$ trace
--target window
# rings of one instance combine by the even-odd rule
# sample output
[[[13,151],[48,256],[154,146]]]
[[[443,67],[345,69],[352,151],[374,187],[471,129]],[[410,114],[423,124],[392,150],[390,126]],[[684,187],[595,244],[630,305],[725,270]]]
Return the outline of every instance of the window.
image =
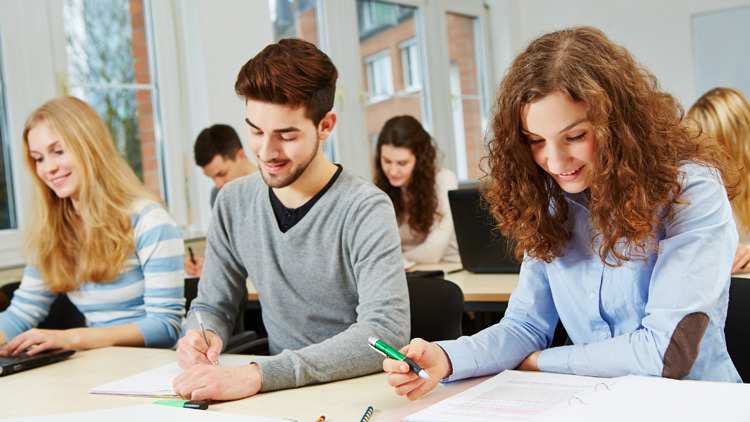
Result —
[[[157,87],[152,81],[153,64],[149,44],[151,38],[148,11],[148,0],[64,0],[63,11],[70,93],[88,102],[98,111],[108,127],[116,147],[148,189],[157,195],[167,198],[160,170],[160,153],[158,127]]]
[[[420,68],[420,60],[423,50],[420,33],[420,13],[416,7],[380,2],[362,1],[357,3],[360,8],[358,16],[367,16],[367,9],[374,9],[378,11],[377,26],[367,29],[368,21],[360,21],[359,51],[364,69],[363,75],[367,81],[369,100],[365,105],[366,131],[367,138],[371,140],[368,150],[369,154],[367,160],[372,163],[377,138],[385,122],[392,117],[399,115],[410,115],[421,121],[429,131],[429,122],[425,121],[426,92],[421,89],[424,85]],[[394,65],[390,60],[397,60]]]
[[[417,41],[414,38],[402,43],[398,45],[401,52],[401,56],[403,72],[404,86],[404,90],[409,92],[419,90],[421,89],[421,71],[419,58]]]
[[[318,0],[269,0],[270,18],[273,25],[274,33],[274,41],[277,42],[281,39],[293,37],[302,39],[312,43],[325,52],[324,41],[318,23],[319,20],[318,15],[319,11]],[[323,145],[323,152],[329,160],[335,161],[335,147],[336,133],[333,133]]]
[[[0,230],[12,229],[17,227],[15,215],[15,201],[12,180],[12,172],[8,144],[10,137],[8,136],[4,89],[5,85],[5,80],[2,73],[2,52],[0,49]]]
[[[274,30],[274,41],[292,37],[304,39],[320,47],[318,30],[316,0],[269,0],[270,12]]]
[[[367,81],[369,100],[370,104],[382,101],[392,96],[394,92],[391,59],[387,50],[375,54],[364,59],[366,67]]]
[[[479,23],[476,17],[449,12],[445,14],[448,39],[450,100],[457,175],[459,180],[478,179],[482,174],[480,167],[481,159],[485,154],[484,133],[487,117],[487,101],[483,83],[481,40],[478,27]]]

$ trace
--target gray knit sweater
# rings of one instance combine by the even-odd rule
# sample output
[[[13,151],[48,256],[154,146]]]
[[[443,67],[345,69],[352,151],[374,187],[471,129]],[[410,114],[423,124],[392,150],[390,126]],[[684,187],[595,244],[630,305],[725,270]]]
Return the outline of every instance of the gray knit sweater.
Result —
[[[381,369],[382,358],[367,345],[367,337],[375,336],[398,348],[409,342],[410,328],[409,302],[394,209],[388,197],[369,182],[360,179],[344,170],[330,188],[298,223],[283,234],[279,228],[271,206],[268,188],[258,173],[238,179],[224,186],[218,196],[207,236],[206,257],[197,297],[192,305],[200,307],[206,328],[215,331],[226,344],[233,328],[232,322],[246,292],[245,279],[249,276],[258,292],[272,356],[256,359],[262,371],[262,392],[360,376]],[[190,311],[186,323],[186,328],[198,328],[194,315]]]

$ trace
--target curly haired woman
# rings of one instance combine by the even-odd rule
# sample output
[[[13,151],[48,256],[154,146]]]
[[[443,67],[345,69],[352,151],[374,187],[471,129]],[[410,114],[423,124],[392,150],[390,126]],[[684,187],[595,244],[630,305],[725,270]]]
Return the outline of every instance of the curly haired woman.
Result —
[[[687,379],[741,382],[727,351],[723,329],[727,309],[730,272],[738,238],[729,202],[738,175],[725,150],[707,138],[697,136],[681,118],[681,107],[658,87],[657,80],[626,51],[595,28],[581,27],[549,33],[533,41],[514,61],[499,88],[488,160],[492,186],[486,196],[501,231],[517,243],[517,255],[525,254],[517,289],[513,293],[502,321],[472,336],[433,344],[415,338],[403,351],[430,373],[430,381],[415,376],[400,360],[382,363],[397,393],[415,399],[434,387],[438,382],[492,374],[512,368],[607,377],[635,374]],[[550,348],[557,321],[564,325],[572,344]]]
[[[421,264],[460,261],[448,198],[448,191],[458,187],[457,178],[450,170],[439,167],[436,163],[437,150],[431,137],[414,117],[405,115],[391,118],[384,125],[377,140],[375,163],[376,170],[375,184],[389,195],[394,205],[397,215],[402,243],[402,250],[405,261]]]

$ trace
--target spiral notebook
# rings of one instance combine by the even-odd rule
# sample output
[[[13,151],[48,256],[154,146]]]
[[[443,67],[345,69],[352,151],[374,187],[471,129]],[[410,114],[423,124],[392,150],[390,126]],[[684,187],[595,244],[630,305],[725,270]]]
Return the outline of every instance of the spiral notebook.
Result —
[[[631,375],[614,378],[602,378],[550,373],[507,370],[465,391],[411,415],[403,420],[410,422],[441,422],[445,421],[484,422],[491,420],[579,422],[658,420],[701,421],[708,420],[750,422],[750,409],[746,404],[750,394],[750,385],[746,384],[686,381]]]

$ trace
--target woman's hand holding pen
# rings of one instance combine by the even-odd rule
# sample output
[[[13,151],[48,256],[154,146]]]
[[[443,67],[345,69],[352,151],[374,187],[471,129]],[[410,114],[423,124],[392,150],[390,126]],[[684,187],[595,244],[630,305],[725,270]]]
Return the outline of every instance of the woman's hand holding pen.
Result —
[[[426,380],[415,374],[405,362],[392,359],[385,359],[383,363],[383,369],[389,373],[387,380],[388,384],[394,387],[397,395],[406,395],[409,400],[415,400],[431,390],[444,378],[452,373],[451,363],[443,349],[435,344],[418,338],[413,340],[399,351],[407,356],[428,372],[430,379]]]
[[[220,337],[212,331],[208,330],[205,332],[210,346],[206,344],[203,334],[200,329],[189,329],[183,337],[178,341],[177,356],[177,361],[179,366],[184,369],[188,369],[197,364],[211,364],[218,359],[220,353],[223,347],[223,343]]]

